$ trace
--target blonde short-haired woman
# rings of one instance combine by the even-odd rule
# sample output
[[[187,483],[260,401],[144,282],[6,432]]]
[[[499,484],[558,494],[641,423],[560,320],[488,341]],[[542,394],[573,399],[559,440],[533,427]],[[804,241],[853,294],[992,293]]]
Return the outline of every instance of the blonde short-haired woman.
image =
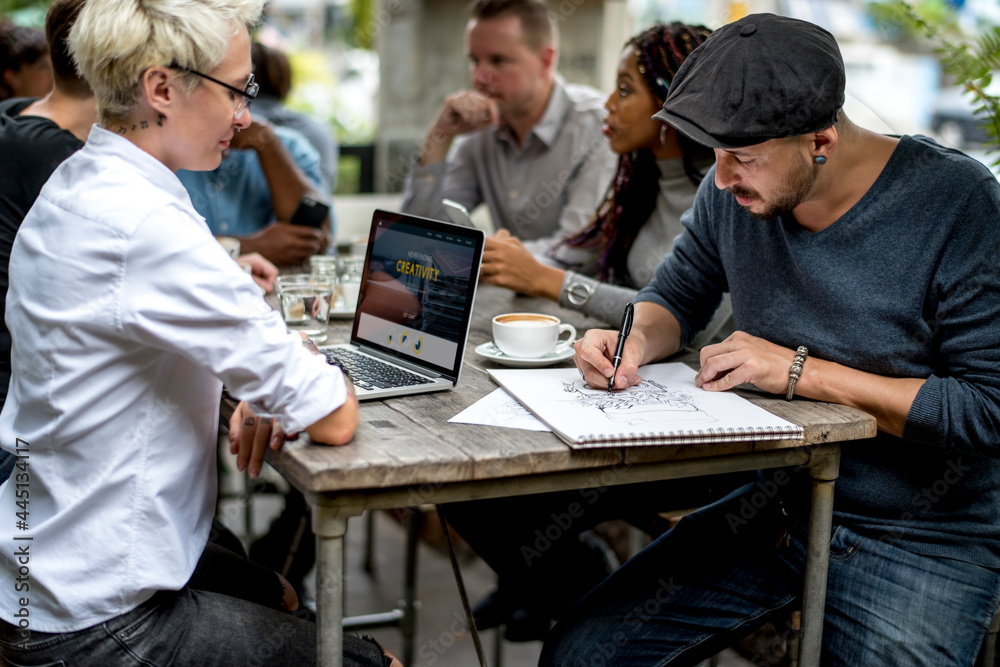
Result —
[[[1,558],[6,573],[27,569],[22,589],[11,579],[0,587],[0,655],[14,664],[133,665],[315,665],[315,625],[282,609],[298,604],[279,578],[228,547],[213,520],[216,497],[216,438],[221,387],[243,400],[229,426],[238,468],[258,473],[265,447],[280,448],[286,432],[306,431],[317,442],[338,445],[349,442],[358,422],[357,400],[342,372],[310,353],[260,298],[258,288],[215,241],[176,176],[177,169],[213,170],[234,134],[251,123],[248,108],[256,92],[251,71],[249,28],[259,19],[263,0],[93,0],[84,5],[68,39],[74,60],[96,95],[99,119],[85,146],[56,169],[22,224],[11,253],[7,321],[13,339],[11,389],[0,420],[0,445],[23,463],[0,495],[0,536],[10,544],[28,545],[24,562],[9,548]],[[347,637],[343,664],[385,667],[400,664],[373,641]]]

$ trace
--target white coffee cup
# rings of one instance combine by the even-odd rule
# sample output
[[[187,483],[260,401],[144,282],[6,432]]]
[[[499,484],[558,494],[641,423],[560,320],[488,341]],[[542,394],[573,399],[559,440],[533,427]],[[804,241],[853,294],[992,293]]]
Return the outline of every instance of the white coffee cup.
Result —
[[[556,349],[563,350],[570,346],[576,337],[576,330],[572,325],[562,324],[558,317],[537,313],[508,313],[493,317],[492,328],[495,345],[506,355],[515,358],[541,358]],[[560,340],[560,336],[567,331],[571,335],[565,340]]]

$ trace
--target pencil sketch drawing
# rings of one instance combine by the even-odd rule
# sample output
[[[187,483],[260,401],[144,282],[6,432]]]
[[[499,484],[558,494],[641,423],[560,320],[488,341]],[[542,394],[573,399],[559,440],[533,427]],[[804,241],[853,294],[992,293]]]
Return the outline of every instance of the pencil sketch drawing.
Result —
[[[564,392],[570,395],[564,399],[575,407],[599,410],[609,422],[628,425],[640,429],[648,423],[656,423],[662,425],[662,416],[664,412],[678,413],[686,423],[710,424],[719,420],[700,408],[695,397],[687,392],[669,388],[654,381],[645,380],[639,385],[625,390],[609,393],[605,390],[595,389],[589,386],[582,380],[562,383]]]
[[[523,420],[536,421],[535,416],[515,399],[511,397],[507,397],[505,401],[496,405],[490,415],[495,418],[497,424],[504,424],[516,422]]]

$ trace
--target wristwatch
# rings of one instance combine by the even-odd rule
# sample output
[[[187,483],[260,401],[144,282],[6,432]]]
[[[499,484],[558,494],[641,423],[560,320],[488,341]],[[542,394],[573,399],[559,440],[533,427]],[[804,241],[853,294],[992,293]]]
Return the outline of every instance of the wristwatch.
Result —
[[[581,277],[573,276],[564,289],[567,301],[572,305],[580,307],[586,305],[594,293],[597,286],[591,281]]]

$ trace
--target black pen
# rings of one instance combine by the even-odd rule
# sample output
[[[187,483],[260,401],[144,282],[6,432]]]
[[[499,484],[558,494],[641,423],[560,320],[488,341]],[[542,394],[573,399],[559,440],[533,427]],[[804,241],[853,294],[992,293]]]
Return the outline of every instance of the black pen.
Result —
[[[617,371],[621,362],[621,358],[625,343],[632,327],[634,312],[634,308],[632,303],[628,303],[623,314],[620,326],[616,349],[613,359],[613,373],[608,384],[608,392],[610,393],[613,389]]]

